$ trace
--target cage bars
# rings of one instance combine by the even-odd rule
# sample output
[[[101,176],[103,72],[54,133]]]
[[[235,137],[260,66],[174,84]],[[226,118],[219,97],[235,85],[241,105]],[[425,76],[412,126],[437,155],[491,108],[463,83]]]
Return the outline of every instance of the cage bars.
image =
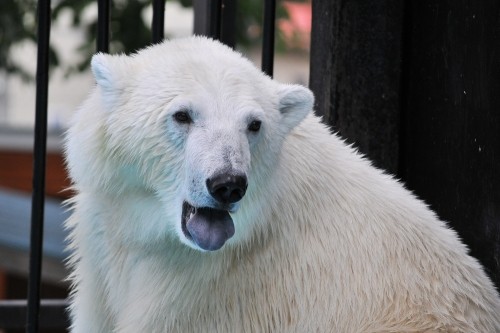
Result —
[[[262,60],[262,71],[271,77],[273,76],[274,54],[275,30],[276,3],[276,0],[265,0],[264,3],[263,37]]]
[[[164,22],[165,4],[165,0],[153,0],[153,6],[152,29],[152,39],[153,43],[160,43],[164,38]]]
[[[39,329],[40,294],[41,266],[43,246],[44,207],[45,199],[44,195],[45,189],[46,144],[47,132],[47,112],[48,90],[49,60],[49,48],[51,17],[50,0],[39,0],[37,9],[38,23],[38,38],[36,84],[35,119],[33,165],[33,184],[31,218],[30,251],[28,289],[28,298],[26,322],[26,332],[31,333],[37,333]]]

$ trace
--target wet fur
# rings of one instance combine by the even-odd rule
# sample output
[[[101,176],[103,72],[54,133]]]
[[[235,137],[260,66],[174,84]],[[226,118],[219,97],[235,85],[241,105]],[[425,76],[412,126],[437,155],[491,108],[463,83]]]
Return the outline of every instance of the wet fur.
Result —
[[[72,332],[439,332],[500,333],[500,302],[497,292],[477,261],[471,257],[456,235],[430,209],[390,176],[377,169],[323,125],[311,114],[312,98],[304,88],[279,85],[254,69],[246,60],[220,44],[203,38],[189,38],[153,47],[133,57],[96,58],[93,65],[98,85],[78,112],[67,137],[67,161],[77,195],[72,199],[73,215],[67,223],[71,233],[73,291],[71,305]],[[182,238],[178,224],[182,202],[189,195],[196,201],[208,200],[203,189],[192,176],[198,165],[206,165],[201,172],[210,173],[217,161],[196,163],[196,154],[228,141],[235,147],[233,159],[248,173],[249,188],[233,217],[237,233],[220,251],[202,253]],[[209,134],[221,129],[222,138],[209,143],[203,132],[189,131],[185,133],[170,126],[165,108],[175,96],[187,92],[197,93],[198,101],[206,99],[203,118]],[[244,122],[246,101],[265,112],[262,136],[254,142],[232,128]],[[199,65],[182,67],[185,58]],[[294,99],[287,95],[288,89],[298,89]],[[190,132],[201,136],[193,141]],[[199,53],[206,62],[198,60]]]

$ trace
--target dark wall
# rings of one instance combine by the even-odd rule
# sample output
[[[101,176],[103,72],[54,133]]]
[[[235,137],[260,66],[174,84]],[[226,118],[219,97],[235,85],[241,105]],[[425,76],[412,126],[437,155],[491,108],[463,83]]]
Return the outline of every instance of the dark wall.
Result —
[[[353,142],[379,166],[402,178],[413,191],[433,208],[443,220],[448,221],[470,247],[472,255],[479,258],[496,284],[500,286],[500,168],[500,0],[408,0],[404,1],[388,0],[374,1],[350,0],[314,0],[311,51],[311,68],[310,85],[317,97],[316,112],[324,116],[324,120],[349,141]]]
[[[496,282],[500,287],[500,0],[478,0],[418,1],[414,0],[407,8],[407,21],[405,58],[407,62],[403,116],[406,133],[403,143],[401,173],[410,187],[422,197],[447,221],[456,229],[470,247],[472,255],[481,259]]]

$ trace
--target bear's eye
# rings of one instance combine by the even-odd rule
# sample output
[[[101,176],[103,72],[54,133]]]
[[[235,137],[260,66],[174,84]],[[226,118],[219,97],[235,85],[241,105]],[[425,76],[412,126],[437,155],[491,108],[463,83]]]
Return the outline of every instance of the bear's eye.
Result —
[[[184,124],[188,124],[192,122],[191,118],[186,110],[182,110],[177,112],[173,115],[174,120],[179,123]]]
[[[258,132],[260,129],[261,125],[261,121],[257,120],[253,120],[248,126],[248,130],[252,132]]]

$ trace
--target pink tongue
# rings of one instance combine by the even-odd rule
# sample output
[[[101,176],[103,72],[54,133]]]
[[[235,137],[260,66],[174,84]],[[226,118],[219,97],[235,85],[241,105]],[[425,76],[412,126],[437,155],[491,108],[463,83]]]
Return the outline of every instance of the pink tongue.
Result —
[[[212,251],[220,249],[224,245],[227,240],[233,236],[235,231],[232,219],[227,211],[217,210],[205,207],[203,208],[198,208],[195,214],[186,222],[186,227],[194,242],[201,248],[208,251]]]

